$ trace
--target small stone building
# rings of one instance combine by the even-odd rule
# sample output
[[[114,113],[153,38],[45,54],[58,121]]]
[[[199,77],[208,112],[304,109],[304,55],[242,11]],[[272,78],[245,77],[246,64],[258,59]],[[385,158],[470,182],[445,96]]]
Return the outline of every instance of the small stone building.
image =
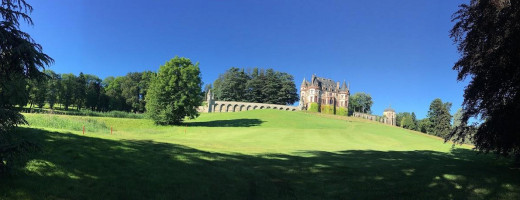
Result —
[[[383,117],[385,117],[385,119],[384,123],[396,126],[396,114],[395,110],[390,107],[389,107],[385,109],[383,113]]]

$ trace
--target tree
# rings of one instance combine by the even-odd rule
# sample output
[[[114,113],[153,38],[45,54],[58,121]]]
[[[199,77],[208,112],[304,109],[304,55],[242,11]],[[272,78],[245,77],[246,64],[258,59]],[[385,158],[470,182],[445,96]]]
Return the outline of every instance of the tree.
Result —
[[[372,99],[370,95],[363,92],[358,92],[353,95],[349,96],[349,110],[352,110],[352,112],[358,112],[367,113],[371,113],[371,107],[373,103]]]
[[[418,125],[417,127],[418,131],[425,133],[427,133],[427,130],[430,126],[430,122],[428,118],[423,119],[419,120],[418,119],[417,125]]]
[[[281,87],[279,91],[277,96],[279,97],[277,102],[275,103],[280,104],[291,105],[298,101],[300,99],[299,98],[293,76],[287,73],[282,72],[278,74],[281,85]]]
[[[15,106],[24,106],[27,102],[27,94],[26,87],[27,81],[41,78],[43,74],[40,70],[51,64],[54,60],[42,51],[42,47],[33,40],[30,35],[20,30],[20,19],[33,26],[32,20],[28,14],[32,13],[33,8],[23,0],[2,0],[0,6],[0,14],[1,18],[0,25],[0,172],[5,171],[9,156],[22,145],[20,144],[13,144],[10,138],[10,130],[18,125],[27,123],[24,118],[15,108]]]
[[[453,123],[452,127],[454,128],[460,126],[462,124],[462,120],[463,112],[462,108],[459,108],[455,114],[454,113],[453,119]]]
[[[263,70],[255,67],[252,71],[250,70],[246,73],[244,69],[232,67],[223,74],[220,75],[213,85],[213,91],[217,100],[250,102],[289,105],[297,102],[299,98],[293,76],[284,72],[279,72],[272,69]]]
[[[74,101],[77,107],[77,110],[81,110],[81,108],[85,105],[86,99],[86,98],[87,78],[86,77],[81,71],[79,75],[76,79],[76,83],[74,85]]]
[[[68,110],[69,106],[74,103],[74,94],[76,87],[76,77],[74,74],[70,73],[71,74],[62,74],[62,85],[60,95],[60,99],[61,103],[65,108],[65,110]]]
[[[451,116],[450,112],[451,104],[450,102],[443,103],[441,99],[438,98],[433,100],[430,106],[427,117],[430,123],[427,129],[427,133],[430,134],[441,137],[447,136],[451,131]]]
[[[44,70],[44,73],[48,76],[47,87],[47,102],[49,103],[49,107],[53,110],[54,106],[58,101],[59,95],[60,90],[61,92],[61,76],[53,71],[51,70]]]
[[[86,76],[85,74],[86,82],[87,86],[86,87],[85,104],[86,108],[90,108],[92,110],[99,110],[100,99],[102,87],[101,83],[101,79],[94,75],[87,74]]]
[[[160,125],[177,124],[181,123],[185,117],[192,119],[198,116],[197,107],[201,105],[202,101],[202,83],[198,63],[193,64],[190,59],[175,57],[161,66],[156,76],[151,83],[146,98],[147,103],[146,106],[147,111],[150,117],[155,123]]]
[[[108,96],[109,102],[109,110],[113,110],[128,111],[131,107],[127,104],[125,99],[122,95],[122,91],[121,86],[124,81],[125,77],[120,77],[113,78],[115,77],[107,77],[104,81],[105,84],[107,84],[106,89],[106,95]]]
[[[37,106],[41,109],[45,104],[46,97],[47,93],[47,78],[43,77],[42,78],[29,81],[28,89],[29,91],[29,101],[31,109],[34,103]]]
[[[418,122],[416,116],[414,112],[413,111],[411,116],[413,124],[413,129],[410,130],[416,130],[417,132],[418,128]]]
[[[396,115],[396,125],[404,128],[412,130],[416,130],[417,126],[417,122],[415,118],[415,113],[403,112],[401,112]]]
[[[518,121],[518,113],[520,113],[520,47],[520,1],[503,0],[485,1],[472,0],[470,4],[462,4],[457,12],[453,16],[452,21],[456,22],[451,32],[451,37],[457,44],[461,57],[452,68],[458,71],[458,81],[464,80],[468,76],[471,80],[464,91],[463,113],[461,123],[446,139],[452,139],[457,142],[461,142],[470,133],[467,128],[469,118],[481,118],[482,122],[476,131],[473,138],[476,149],[485,152],[492,152],[503,155],[515,155],[520,162],[520,125]]]
[[[265,85],[265,78],[263,70],[255,67],[250,75],[251,79],[247,81],[246,86],[246,96],[247,102],[251,102],[260,103],[264,102],[265,98],[263,91],[262,93],[263,88]]]
[[[248,78],[244,71],[238,68],[232,67],[223,74],[220,75],[218,79],[214,83],[215,91],[215,95],[216,99],[224,101],[245,101],[246,85],[245,83],[248,81]]]
[[[140,104],[138,110],[140,112],[145,112],[146,108],[146,100],[145,98],[148,91],[149,86],[151,83],[151,82],[156,75],[154,72],[150,71],[149,71],[142,72],[141,82],[140,80],[139,84],[139,89],[140,87],[139,96],[139,102]]]
[[[132,111],[137,112],[140,110],[140,87],[139,83],[141,82],[142,74],[138,72],[132,72],[127,74],[121,83],[121,87],[122,95],[126,102],[131,107]]]

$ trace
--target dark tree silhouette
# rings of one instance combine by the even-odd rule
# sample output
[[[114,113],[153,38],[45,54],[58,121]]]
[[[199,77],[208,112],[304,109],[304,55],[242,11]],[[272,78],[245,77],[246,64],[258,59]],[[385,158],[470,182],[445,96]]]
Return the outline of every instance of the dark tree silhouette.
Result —
[[[452,139],[458,142],[463,142],[467,135],[471,133],[471,128],[468,124],[468,120],[473,117],[480,117],[482,121],[473,137],[476,148],[484,152],[492,152],[503,155],[520,155],[520,125],[518,117],[520,109],[520,1],[500,0],[482,1],[472,0],[469,5],[463,3],[460,8],[453,16],[452,20],[456,23],[451,31],[451,36],[458,45],[458,50],[462,56],[455,64],[453,69],[458,71],[458,81],[463,80],[469,76],[471,80],[464,93],[463,112],[461,123],[446,139]]]
[[[0,9],[0,14],[1,18],[0,25],[0,172],[4,170],[9,154],[14,149],[18,149],[18,145],[12,144],[9,138],[9,133],[12,128],[20,124],[26,123],[24,117],[15,108],[16,105],[25,105],[28,99],[26,86],[28,80],[40,79],[44,74],[39,70],[54,62],[52,58],[42,52],[42,47],[33,40],[30,35],[20,30],[20,19],[31,25],[34,25],[28,14],[34,9],[23,0],[1,0]]]

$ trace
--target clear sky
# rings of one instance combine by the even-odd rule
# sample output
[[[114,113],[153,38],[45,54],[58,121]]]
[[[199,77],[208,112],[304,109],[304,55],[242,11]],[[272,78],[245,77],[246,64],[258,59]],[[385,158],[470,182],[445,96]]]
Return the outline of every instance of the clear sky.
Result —
[[[454,0],[398,0],[350,1],[344,0],[307,1],[263,0],[209,1],[190,0],[184,1],[84,0],[57,1],[43,0],[27,0],[34,8],[32,15],[35,25],[21,27],[43,46],[44,52],[56,60],[50,68],[58,73],[89,73],[104,78],[108,76],[122,76],[129,72],[149,70],[155,71],[168,60],[177,55],[200,63],[204,83],[211,83],[222,73],[230,67],[250,67],[273,68],[293,75],[298,89],[303,78],[309,79],[312,74],[336,80],[350,82],[351,92],[368,92],[374,100],[373,113],[380,115],[389,104],[398,112],[415,112],[419,118],[425,117],[431,101],[436,97],[453,103],[452,114],[460,107],[463,100],[463,90],[467,82],[456,82],[456,72],[451,69],[459,56],[448,32],[452,28],[451,15],[458,9],[458,5],[468,1]]]

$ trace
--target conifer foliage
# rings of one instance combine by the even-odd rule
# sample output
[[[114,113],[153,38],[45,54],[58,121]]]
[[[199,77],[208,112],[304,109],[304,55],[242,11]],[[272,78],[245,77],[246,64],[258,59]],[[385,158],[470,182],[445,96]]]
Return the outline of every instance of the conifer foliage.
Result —
[[[213,85],[213,91],[217,100],[263,103],[286,105],[291,105],[299,100],[296,87],[293,76],[287,73],[276,71],[272,69],[263,70],[258,68],[253,68],[251,72],[247,72],[243,69],[232,67],[223,74],[220,75]]]

